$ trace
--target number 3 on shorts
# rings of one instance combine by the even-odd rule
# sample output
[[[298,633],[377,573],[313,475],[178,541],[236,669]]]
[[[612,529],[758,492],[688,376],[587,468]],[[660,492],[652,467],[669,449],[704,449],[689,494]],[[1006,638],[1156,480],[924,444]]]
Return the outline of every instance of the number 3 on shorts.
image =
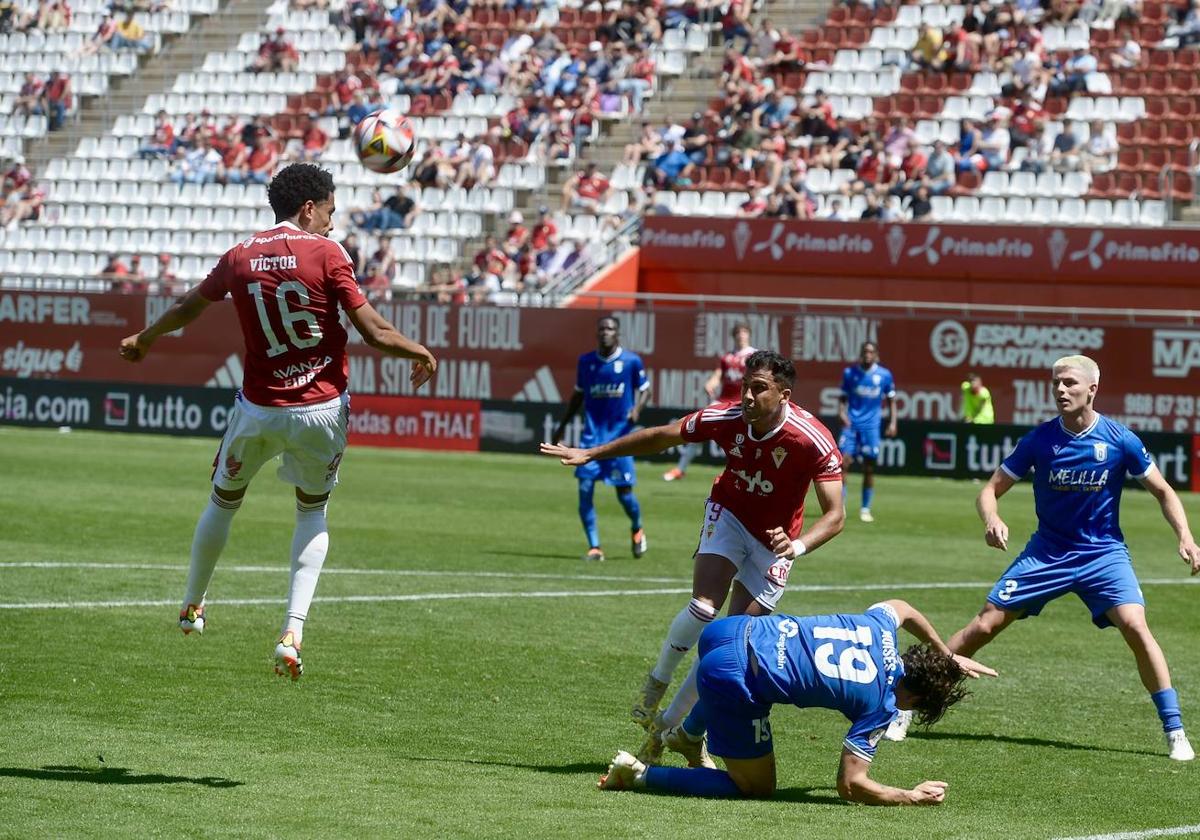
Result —
[[[1004,589],[998,594],[998,598],[1003,601],[1008,601],[1016,591],[1019,584],[1016,580],[1009,579],[1004,582]]]
[[[754,743],[769,743],[771,740],[771,731],[768,717],[759,719],[753,719],[751,722],[754,728]]]

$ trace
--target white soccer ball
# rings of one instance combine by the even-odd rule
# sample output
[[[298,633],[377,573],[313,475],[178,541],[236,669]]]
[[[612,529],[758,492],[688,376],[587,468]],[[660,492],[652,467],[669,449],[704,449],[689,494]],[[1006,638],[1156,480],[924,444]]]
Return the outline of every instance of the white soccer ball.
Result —
[[[413,125],[406,115],[395,109],[387,109],[367,115],[354,128],[353,138],[357,155],[364,166],[373,171],[383,173],[398,172],[410,163],[416,150],[416,139]]]

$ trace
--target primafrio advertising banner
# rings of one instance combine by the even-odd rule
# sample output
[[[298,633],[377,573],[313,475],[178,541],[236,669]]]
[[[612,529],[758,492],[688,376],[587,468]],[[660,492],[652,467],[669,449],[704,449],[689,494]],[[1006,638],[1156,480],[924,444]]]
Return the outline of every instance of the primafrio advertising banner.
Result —
[[[349,351],[350,386],[353,395],[442,400],[489,400],[564,403],[573,392],[578,355],[594,349],[596,318],[611,313],[621,320],[622,345],[644,357],[652,387],[652,405],[681,411],[706,404],[705,382],[731,344],[730,332],[737,323],[749,324],[755,347],[775,349],[795,360],[798,375],[792,399],[820,416],[836,416],[843,370],[856,359],[862,341],[873,340],[895,377],[899,419],[944,422],[960,419],[961,385],[968,371],[977,371],[993,395],[997,422],[1030,425],[1055,415],[1049,368],[1057,357],[1078,352],[1094,357],[1103,369],[1097,408],[1138,431],[1200,432],[1200,325],[1162,320],[1144,325],[1077,319],[1070,322],[1024,319],[1003,313],[985,316],[910,316],[882,313],[812,314],[781,309],[752,311],[675,309],[628,311],[449,306],[421,303],[380,303],[382,314],[437,355],[441,366],[434,382],[413,393],[406,361],[382,356],[359,342],[352,329]],[[155,318],[171,303],[168,298],[0,292],[0,377],[234,389],[241,383],[243,345],[231,303],[215,304],[183,332],[160,339],[144,363],[123,362],[116,350],[121,339]]]

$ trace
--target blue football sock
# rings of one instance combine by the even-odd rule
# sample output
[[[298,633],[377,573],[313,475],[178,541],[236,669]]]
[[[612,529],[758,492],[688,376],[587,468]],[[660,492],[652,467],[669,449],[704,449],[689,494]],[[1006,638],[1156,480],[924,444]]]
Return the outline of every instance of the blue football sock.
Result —
[[[693,796],[714,797],[738,797],[742,794],[726,771],[706,768],[688,768],[652,766],[645,771],[646,789]]]
[[[1169,732],[1183,728],[1177,692],[1174,688],[1168,688],[1151,694],[1151,698],[1155,705],[1159,716],[1163,724],[1163,732]]]
[[[685,720],[683,721],[682,726],[686,733],[697,739],[706,732],[707,727],[706,718],[704,710],[704,702],[698,700],[693,706]]]
[[[630,489],[627,493],[618,491],[617,495],[618,499],[628,516],[631,522],[631,529],[635,531],[642,528],[641,512],[639,503],[634,493]]]
[[[594,481],[590,479],[580,479],[578,483],[579,505],[579,515],[584,528],[589,547],[594,548],[600,546],[597,524],[597,519],[593,501],[594,489]]]
[[[869,488],[865,487],[862,490],[862,508],[866,509],[870,509],[873,499],[874,491],[873,487]]]

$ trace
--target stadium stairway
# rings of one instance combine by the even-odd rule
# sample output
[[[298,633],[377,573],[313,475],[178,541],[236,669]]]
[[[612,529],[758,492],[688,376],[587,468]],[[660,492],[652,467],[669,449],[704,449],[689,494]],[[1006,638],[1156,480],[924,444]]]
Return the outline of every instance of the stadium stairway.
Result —
[[[39,174],[51,159],[72,156],[82,139],[89,137],[99,138],[110,130],[119,115],[138,112],[149,95],[169,90],[180,73],[200,69],[208,52],[232,48],[243,33],[258,29],[266,19],[270,0],[225,0],[215,14],[198,19],[187,33],[171,38],[156,55],[144,57],[137,72],[128,78],[113,80],[108,96],[90,98],[81,104],[77,118],[66,125],[63,131],[50,134],[40,142],[26,144],[26,157],[31,168]]]

